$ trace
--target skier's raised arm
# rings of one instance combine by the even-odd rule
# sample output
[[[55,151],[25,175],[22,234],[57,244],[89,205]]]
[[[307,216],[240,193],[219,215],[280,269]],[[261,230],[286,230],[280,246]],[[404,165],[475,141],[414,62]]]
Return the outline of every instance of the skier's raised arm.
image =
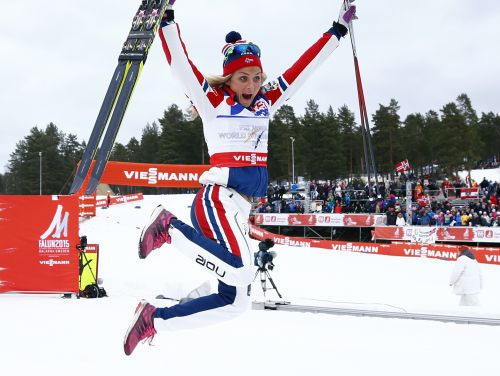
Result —
[[[174,77],[181,82],[188,97],[200,114],[207,118],[216,116],[213,109],[222,101],[223,97],[215,92],[202,74],[191,60],[188,54],[181,36],[179,25],[174,20],[174,11],[169,4],[160,28],[159,33],[163,48],[168,62],[171,67]]]
[[[342,4],[339,14],[338,20],[333,22],[332,27],[327,31],[309,48],[300,57],[295,63],[280,76],[263,87],[264,94],[271,101],[270,114],[273,114],[288,99],[292,96],[318,66],[324,62],[327,58],[339,45],[339,40],[347,34],[349,22],[356,18],[356,7],[353,5],[347,8]],[[348,0],[349,4],[355,0]]]

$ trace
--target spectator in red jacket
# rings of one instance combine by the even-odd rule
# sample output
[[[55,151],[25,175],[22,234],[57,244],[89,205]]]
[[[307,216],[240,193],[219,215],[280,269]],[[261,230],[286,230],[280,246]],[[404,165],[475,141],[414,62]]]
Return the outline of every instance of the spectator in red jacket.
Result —
[[[445,178],[444,182],[442,184],[442,190],[445,197],[448,197],[448,191],[452,186],[448,178]]]

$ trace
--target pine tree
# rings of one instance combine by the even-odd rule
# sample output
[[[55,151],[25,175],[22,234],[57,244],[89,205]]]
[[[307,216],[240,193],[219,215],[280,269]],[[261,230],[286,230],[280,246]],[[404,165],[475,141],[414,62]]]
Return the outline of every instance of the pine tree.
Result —
[[[140,145],[140,153],[138,157],[137,162],[148,163],[155,163],[155,157],[158,152],[159,147],[159,143],[160,133],[158,125],[154,121],[152,125],[148,124],[144,127],[142,131],[142,135]]]
[[[209,160],[207,148],[203,133],[203,127],[201,119],[198,117],[194,119],[186,122],[184,126],[182,139],[183,141],[183,163],[188,164],[208,164]]]
[[[500,161],[500,116],[491,112],[487,113],[483,113],[478,123],[478,134],[480,139],[483,146],[479,152],[480,160],[486,161],[494,158],[498,161]]]
[[[442,114],[441,119],[441,128],[438,135],[441,145],[438,156],[439,160],[439,164],[443,166],[448,175],[458,170],[463,165],[467,150],[464,150],[464,144],[463,139],[465,135],[466,121],[464,114],[460,110],[455,103],[452,102],[445,105],[441,110]]]
[[[398,113],[400,108],[398,103],[395,99],[391,99],[389,106],[383,106],[382,104],[372,117],[374,125],[372,130],[373,138],[373,145],[376,163],[378,167],[379,172],[390,173],[393,171],[395,163],[403,156],[402,151],[400,133],[400,117]]]
[[[297,137],[296,131],[299,127],[298,120],[291,106],[283,105],[276,113],[270,123],[268,141],[268,153],[269,157],[268,162],[269,175],[274,179],[280,180],[282,179],[291,180],[292,172],[291,137]]]
[[[438,135],[442,127],[440,119],[438,113],[434,111],[430,111],[425,114],[424,121],[424,127],[423,134],[425,145],[427,164],[431,166],[431,171],[434,172],[434,166],[438,164],[438,160],[439,150],[442,145],[441,144]]]
[[[115,161],[126,162],[130,161],[129,151],[128,151],[127,147],[120,143],[116,142],[113,147],[112,151],[110,155],[110,160]]]
[[[164,113],[163,118],[159,120],[161,127],[161,133],[159,141],[159,148],[155,158],[158,163],[171,164],[183,163],[183,156],[184,152],[183,147],[186,143],[184,130],[184,126],[186,122],[185,118],[181,110],[175,105],[171,105]]]
[[[457,98],[458,107],[465,118],[464,139],[463,147],[467,150],[467,154],[464,158],[464,167],[468,170],[472,169],[480,158],[480,154],[483,147],[479,133],[479,120],[476,112],[473,108],[470,98],[465,94],[460,94]]]
[[[319,164],[322,157],[317,151],[316,145],[323,141],[319,130],[324,119],[324,115],[319,111],[319,107],[314,100],[308,100],[304,116],[300,118],[301,130],[301,136],[295,143],[295,165],[300,167],[295,171],[299,170],[302,175],[309,177],[316,177],[320,172]],[[296,171],[296,176],[298,175]]]
[[[336,178],[336,177],[347,176],[346,171],[346,156],[342,153],[341,146],[340,127],[338,119],[331,106],[330,106],[326,114],[323,115],[323,119],[318,125],[317,137],[318,141],[314,147],[316,153],[320,156],[317,167],[317,173],[316,177],[325,180]]]
[[[128,161],[133,162],[138,162],[140,159],[141,149],[141,145],[140,145],[138,140],[134,137],[132,137],[128,143],[127,142],[126,148],[128,156]]]
[[[43,131],[37,127],[32,128],[29,135],[17,143],[15,151],[11,153],[8,168],[9,181],[7,193],[22,194],[38,194],[40,187],[40,172],[42,176],[42,194],[56,194],[65,193],[66,184],[71,176],[77,161],[80,157],[84,146],[79,143],[74,135],[66,135],[58,129],[56,125],[50,122]]]
[[[342,175],[351,178],[354,174],[362,172],[360,168],[363,152],[363,144],[361,131],[360,127],[356,125],[354,113],[350,111],[348,107],[345,105],[339,108],[337,117],[340,129],[341,138],[340,149],[345,159],[345,164]]]
[[[423,166],[427,164],[428,151],[427,144],[424,136],[425,120],[422,114],[409,114],[404,121],[401,131],[401,138],[402,150],[401,159],[408,159],[413,170],[422,170]]]

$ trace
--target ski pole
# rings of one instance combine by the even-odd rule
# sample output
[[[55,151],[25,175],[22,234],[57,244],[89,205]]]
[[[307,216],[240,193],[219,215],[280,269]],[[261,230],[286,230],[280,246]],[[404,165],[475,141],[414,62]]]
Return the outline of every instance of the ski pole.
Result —
[[[353,24],[351,19],[348,25],[348,27],[353,55],[354,64],[359,105],[364,147],[365,162],[365,166],[367,174],[368,183],[370,183],[370,167],[373,172],[375,181],[376,192],[379,193],[378,188],[378,181],[373,149],[367,112],[360,71],[355,41]],[[344,0],[344,9],[347,10],[350,2],[349,0]]]

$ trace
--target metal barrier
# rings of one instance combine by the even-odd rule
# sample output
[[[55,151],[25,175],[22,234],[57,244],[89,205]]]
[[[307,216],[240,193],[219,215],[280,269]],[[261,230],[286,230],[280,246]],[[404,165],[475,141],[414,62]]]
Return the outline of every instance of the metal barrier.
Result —
[[[288,302],[282,302],[270,301],[260,302],[254,301],[252,305],[252,309],[257,310],[275,310],[295,312],[321,313],[326,314],[355,316],[385,318],[393,318],[418,320],[437,321],[447,323],[470,324],[496,326],[500,326],[500,319],[496,318],[467,316],[448,315],[404,312],[369,310],[331,307],[311,306],[291,304]]]

